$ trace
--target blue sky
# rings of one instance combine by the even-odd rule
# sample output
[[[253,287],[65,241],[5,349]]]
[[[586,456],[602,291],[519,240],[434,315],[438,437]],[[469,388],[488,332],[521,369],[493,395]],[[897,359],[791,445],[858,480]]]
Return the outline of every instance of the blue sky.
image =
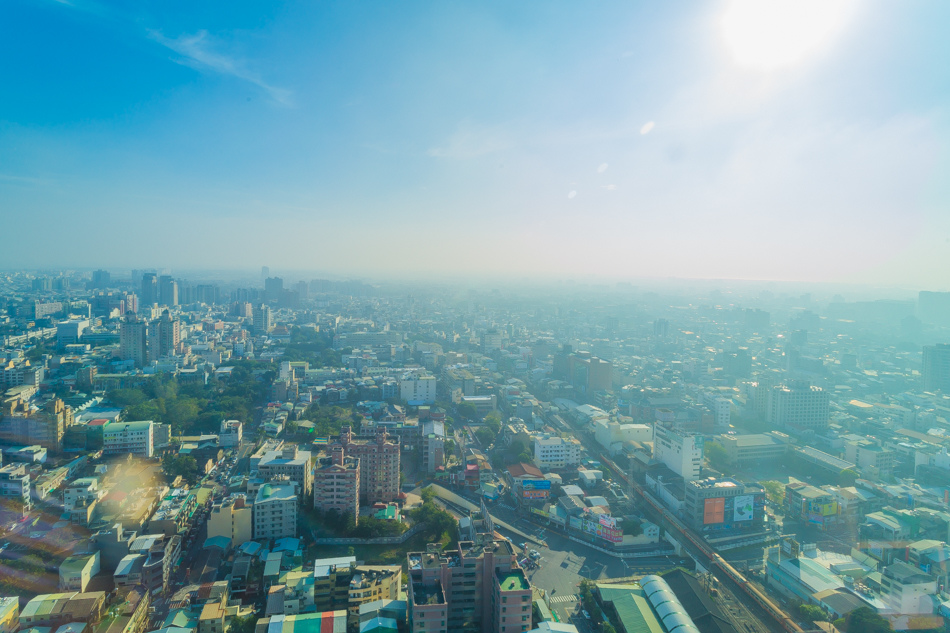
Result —
[[[312,269],[361,274],[473,274],[493,276],[693,277],[857,281],[950,288],[950,164],[947,151],[950,44],[941,28],[950,22],[950,5],[942,2],[843,2],[833,20],[821,12],[791,29],[744,15],[738,39],[724,25],[735,3],[402,2],[112,2],[7,0],[0,13],[0,144],[0,217],[6,226],[31,219],[0,251],[0,267],[168,267]],[[761,67],[775,40],[795,46],[819,38],[779,67]]]

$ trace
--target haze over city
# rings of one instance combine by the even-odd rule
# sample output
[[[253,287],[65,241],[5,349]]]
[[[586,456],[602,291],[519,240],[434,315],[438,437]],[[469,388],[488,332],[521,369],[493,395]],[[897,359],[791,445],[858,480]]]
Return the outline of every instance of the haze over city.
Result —
[[[947,177],[948,5],[944,3],[833,2],[762,5],[741,1],[682,4],[448,3],[136,3],[11,1],[2,8],[0,51],[7,62],[0,70],[0,220],[39,222],[3,242],[0,267],[156,267],[321,270],[340,275],[634,278],[721,278],[872,283],[920,288],[950,288],[950,191]]]

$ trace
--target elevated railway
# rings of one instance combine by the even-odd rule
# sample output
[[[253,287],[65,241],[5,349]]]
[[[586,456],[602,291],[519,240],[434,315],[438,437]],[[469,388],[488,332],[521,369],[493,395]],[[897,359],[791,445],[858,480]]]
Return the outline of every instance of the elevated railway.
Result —
[[[606,466],[619,478],[626,483],[659,515],[673,528],[678,537],[687,541],[694,551],[699,552],[711,571],[715,573],[716,577],[734,591],[738,591],[746,596],[766,615],[784,631],[791,633],[803,633],[803,629],[783,610],[765,594],[747,580],[743,574],[721,556],[707,543],[677,517],[661,504],[647,491],[618,467],[606,454],[600,454],[600,462]]]

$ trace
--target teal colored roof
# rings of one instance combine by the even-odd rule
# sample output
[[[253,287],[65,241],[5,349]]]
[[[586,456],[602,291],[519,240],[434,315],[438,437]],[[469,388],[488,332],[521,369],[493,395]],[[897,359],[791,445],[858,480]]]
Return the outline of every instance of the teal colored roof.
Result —
[[[597,585],[602,598],[606,602],[612,602],[617,614],[627,633],[663,633],[665,632],[640,586],[633,584],[624,585]]]

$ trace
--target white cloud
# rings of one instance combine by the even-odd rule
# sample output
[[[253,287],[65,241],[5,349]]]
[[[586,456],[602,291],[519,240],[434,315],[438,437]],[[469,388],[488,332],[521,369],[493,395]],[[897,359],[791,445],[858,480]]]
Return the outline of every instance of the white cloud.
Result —
[[[608,164],[606,163],[602,163],[597,169],[598,173],[604,173],[608,168]]]
[[[645,135],[652,131],[655,126],[655,121],[649,121],[640,128],[640,134]]]
[[[287,106],[293,105],[292,91],[269,84],[257,73],[249,70],[243,62],[214,50],[214,43],[205,29],[192,35],[184,34],[176,38],[168,38],[156,30],[148,30],[150,38],[181,56],[176,62],[199,70],[207,70],[234,77],[253,84],[264,90],[277,103]]]
[[[576,190],[571,190],[567,195],[568,199],[572,199],[576,197],[578,195],[577,194]]]

